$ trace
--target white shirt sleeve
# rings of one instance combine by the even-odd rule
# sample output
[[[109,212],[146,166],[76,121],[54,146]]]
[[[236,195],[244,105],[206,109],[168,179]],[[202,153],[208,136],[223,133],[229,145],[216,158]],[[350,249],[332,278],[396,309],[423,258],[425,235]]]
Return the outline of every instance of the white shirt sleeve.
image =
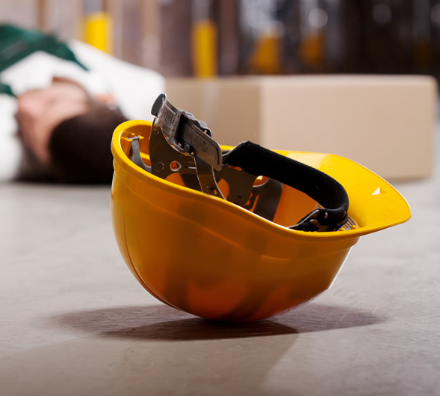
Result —
[[[154,117],[151,114],[151,109],[154,102],[158,95],[165,92],[165,81],[164,77],[155,71],[128,63],[107,54],[83,42],[72,40],[68,44],[77,57],[79,61],[103,78],[109,91],[114,95],[121,109],[122,113],[130,119],[139,119],[152,121]]]
[[[14,115],[15,115],[17,104],[14,98],[4,94],[0,94],[0,182],[2,182],[14,179],[17,175],[23,156],[23,148],[20,140],[16,132],[17,131],[17,127]]]
[[[93,71],[86,71],[77,64],[73,62],[62,59],[42,51],[37,51],[11,66],[1,73],[2,82],[11,86],[14,94],[18,96],[29,90],[38,89],[43,89],[51,85],[53,76],[69,78],[77,82],[81,85],[91,94],[97,94],[108,93],[108,85],[103,77],[99,74]]]

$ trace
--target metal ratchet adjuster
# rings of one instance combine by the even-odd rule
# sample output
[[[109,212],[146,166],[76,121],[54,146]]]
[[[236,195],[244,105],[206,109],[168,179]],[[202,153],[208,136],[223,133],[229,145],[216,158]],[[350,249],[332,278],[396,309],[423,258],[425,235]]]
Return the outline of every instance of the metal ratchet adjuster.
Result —
[[[273,152],[251,142],[243,142],[232,150],[222,152],[220,145],[212,138],[212,134],[205,122],[198,120],[190,113],[174,107],[167,99],[166,94],[162,94],[156,99],[151,112],[155,116],[149,140],[149,151],[151,166],[147,166],[142,160],[139,147],[138,137],[132,138],[131,159],[134,163],[154,175],[164,179],[174,173],[178,173],[186,187],[227,200],[269,220],[273,221],[282,195],[283,183],[296,188],[299,179],[297,175],[299,170],[307,180],[317,176],[326,178],[324,184],[333,183],[339,195],[345,194],[346,202],[331,202],[330,209],[320,208],[314,210],[297,223],[289,228],[304,231],[332,231],[341,227],[347,220],[348,198],[342,186],[333,179],[319,171],[306,165]],[[320,194],[312,181],[310,192],[302,188],[298,188],[313,198]],[[230,189],[226,199],[217,183],[223,179]],[[260,175],[266,176],[267,180],[261,184],[255,182]]]
[[[199,121],[190,113],[174,107],[167,99],[165,94],[161,94],[156,100],[152,108],[152,114],[156,116],[150,138],[150,155],[152,166],[152,174],[162,176],[166,164],[173,172],[173,163],[175,171],[180,171],[183,166],[192,170],[195,161],[197,175],[201,190],[205,193],[224,198],[216,182],[213,170],[222,171],[222,152],[220,146],[211,136],[211,132],[203,121]],[[171,155],[169,150],[164,151],[164,144],[158,141],[163,136],[167,142],[180,156]],[[157,151],[156,145],[161,145]],[[181,156],[190,157],[185,159]]]
[[[161,94],[156,100],[152,108],[152,113],[155,117],[149,140],[149,151],[151,167],[142,162],[138,137],[133,137],[130,158],[134,163],[150,173],[164,179],[174,173],[178,173],[186,187],[225,199],[217,183],[223,179],[228,184],[229,192],[226,199],[265,218],[272,221],[275,215],[282,192],[282,183],[275,180],[269,179],[263,183],[255,185],[258,176],[247,172],[239,168],[227,164],[228,155],[234,150],[222,152],[220,146],[211,136],[211,132],[205,122],[198,120],[190,113],[174,107],[167,99],[165,94]]]

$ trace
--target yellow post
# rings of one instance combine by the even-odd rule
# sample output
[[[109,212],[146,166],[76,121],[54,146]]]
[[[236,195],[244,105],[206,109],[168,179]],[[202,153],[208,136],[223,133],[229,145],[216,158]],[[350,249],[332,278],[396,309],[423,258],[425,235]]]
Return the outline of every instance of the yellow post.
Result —
[[[112,33],[112,27],[110,15],[105,11],[101,0],[86,0],[85,3],[84,37],[84,41],[100,50],[108,53],[112,53],[113,49],[111,31]]]
[[[193,4],[193,13],[192,44],[192,53],[194,73],[195,77],[207,78],[217,76],[217,32],[216,25],[210,17],[210,0],[195,0]]]

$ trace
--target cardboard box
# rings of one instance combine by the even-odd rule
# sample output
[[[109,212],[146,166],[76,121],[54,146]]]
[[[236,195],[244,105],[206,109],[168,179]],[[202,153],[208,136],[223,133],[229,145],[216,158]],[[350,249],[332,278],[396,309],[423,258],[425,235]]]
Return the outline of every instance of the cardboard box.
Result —
[[[437,92],[435,79],[427,76],[287,76],[283,77],[244,77],[205,79],[179,78],[166,80],[166,91],[171,103],[190,112],[207,123],[219,143],[234,146],[245,140],[251,140],[268,148],[331,153],[349,158],[369,168],[386,179],[410,179],[427,177],[431,174],[433,161],[433,134],[436,114]]]

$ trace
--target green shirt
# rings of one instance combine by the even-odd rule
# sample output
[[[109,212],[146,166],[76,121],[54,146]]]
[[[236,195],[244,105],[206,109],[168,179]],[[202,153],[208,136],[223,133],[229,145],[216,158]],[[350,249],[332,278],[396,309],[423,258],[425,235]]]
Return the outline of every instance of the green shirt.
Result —
[[[58,40],[52,35],[45,35],[37,31],[23,29],[12,25],[0,24],[0,73],[9,67],[33,53],[37,51],[43,51],[62,59],[70,61],[75,63],[85,70],[88,70],[76,57],[69,47],[64,43]],[[0,93],[6,94],[14,96],[13,92],[9,85],[0,82]]]
[[[11,87],[8,85],[0,82],[0,94],[6,94],[11,96],[15,96],[12,91]]]

